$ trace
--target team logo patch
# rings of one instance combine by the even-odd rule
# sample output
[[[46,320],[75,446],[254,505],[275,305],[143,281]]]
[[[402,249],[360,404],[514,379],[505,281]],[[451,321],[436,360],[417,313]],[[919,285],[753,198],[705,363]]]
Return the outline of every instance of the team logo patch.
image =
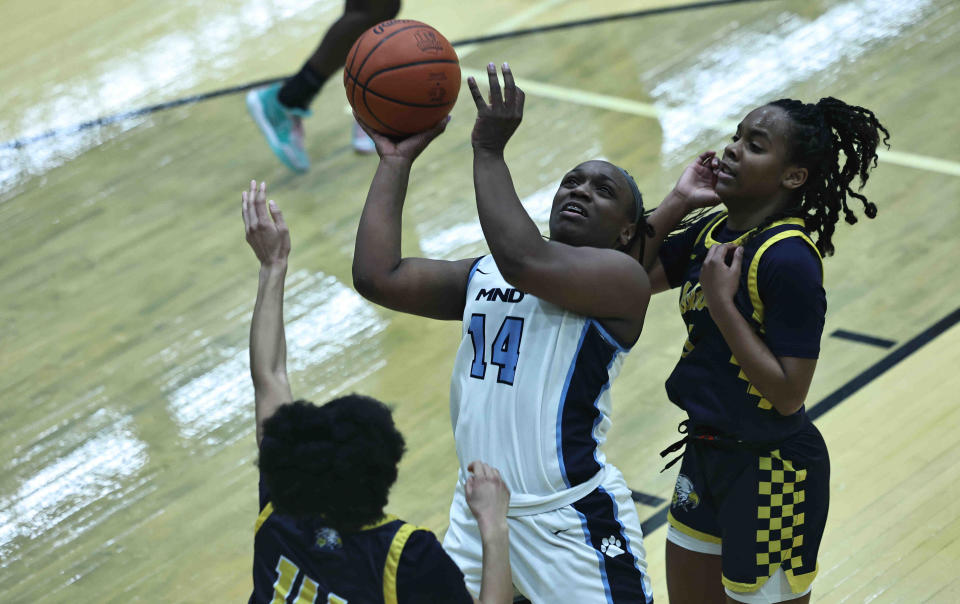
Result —
[[[342,541],[338,532],[334,529],[327,527],[319,529],[316,533],[316,546],[322,550],[336,550],[342,548]]]
[[[671,503],[672,507],[680,508],[684,510],[690,510],[695,508],[700,504],[700,499],[694,488],[692,481],[683,474],[679,474],[675,487],[675,491]]]
[[[614,558],[625,553],[625,551],[621,548],[622,543],[616,536],[612,535],[610,537],[601,539],[601,552],[605,555],[611,558]]]

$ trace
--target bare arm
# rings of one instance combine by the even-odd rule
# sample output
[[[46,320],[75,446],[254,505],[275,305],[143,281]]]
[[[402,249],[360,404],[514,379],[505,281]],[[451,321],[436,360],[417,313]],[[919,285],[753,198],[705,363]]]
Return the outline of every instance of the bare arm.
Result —
[[[481,590],[478,602],[482,604],[507,604],[513,601],[513,591],[509,557],[509,535],[506,518],[510,497],[510,493],[496,469],[480,461],[474,461],[467,467],[472,474],[468,479],[465,487],[467,502],[477,521],[482,543],[482,569]]]
[[[747,377],[780,414],[789,415],[798,411],[803,404],[809,389],[816,366],[816,359],[776,356],[753,330],[734,305],[733,298],[739,282],[743,249],[730,244],[714,245],[705,257],[700,279],[710,314]],[[733,260],[729,266],[724,259],[729,252],[733,252]]]
[[[714,189],[717,178],[716,174],[718,162],[713,151],[706,151],[686,167],[674,188],[647,218],[647,222],[652,226],[654,233],[652,237],[648,237],[644,246],[642,263],[649,273],[651,283],[652,293],[658,293],[671,289],[659,259],[658,253],[667,234],[674,230],[686,215],[693,210],[718,204],[720,200]]]
[[[486,104],[473,78],[468,81],[478,110],[478,117],[473,131],[474,161],[474,181],[479,216],[485,238],[504,278],[515,287],[577,313],[598,318],[642,321],[650,295],[649,282],[643,268],[629,255],[617,250],[574,246],[544,240],[520,202],[503,155],[504,146],[522,119],[524,94],[515,84],[509,66],[503,65],[504,91],[502,98],[495,68],[490,63],[488,70],[491,92],[491,105]]]
[[[271,199],[268,216],[266,201],[266,187],[264,182],[257,188],[254,180],[249,190],[242,193],[242,210],[247,240],[261,264],[258,289],[250,330],[250,369],[255,392],[256,437],[258,448],[262,439],[263,424],[281,405],[293,401],[286,369],[286,344],[283,320],[283,303],[284,283],[290,246],[289,232],[279,209]]]
[[[358,228],[353,265],[353,279],[356,290],[367,299],[394,310],[438,319],[457,320],[462,318],[468,275],[472,260],[447,261],[418,258],[402,258],[401,252],[402,211],[413,161],[429,142],[443,131],[446,125],[445,121],[433,129],[396,143],[375,132],[367,130],[377,145],[380,162],[369,190]]]

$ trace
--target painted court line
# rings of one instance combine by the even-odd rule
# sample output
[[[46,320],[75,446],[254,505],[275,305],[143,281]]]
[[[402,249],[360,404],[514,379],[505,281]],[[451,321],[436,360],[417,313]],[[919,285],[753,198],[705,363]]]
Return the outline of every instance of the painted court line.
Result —
[[[528,80],[523,80],[518,83],[525,93],[534,96],[632,115],[649,118],[659,119],[664,111],[654,105],[640,101]],[[960,177],[960,162],[906,152],[881,150],[877,151],[880,161],[910,168]],[[704,128],[734,131],[737,123],[731,120],[705,120],[700,123]],[[486,82],[487,75],[485,71],[463,68],[463,76],[472,76],[481,84]]]
[[[842,329],[838,329],[830,334],[830,337],[856,342],[888,349],[894,347],[897,342],[892,340]]]

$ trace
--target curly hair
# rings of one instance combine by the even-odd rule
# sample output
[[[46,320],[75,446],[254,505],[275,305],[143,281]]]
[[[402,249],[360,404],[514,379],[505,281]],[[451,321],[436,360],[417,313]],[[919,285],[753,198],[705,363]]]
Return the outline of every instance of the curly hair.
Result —
[[[262,477],[271,494],[271,500],[277,512],[297,516],[319,517],[331,527],[343,532],[352,532],[381,518],[388,499],[389,490],[397,478],[397,466],[405,450],[404,438],[395,427],[389,408],[373,398],[352,394],[331,401],[319,407],[302,399],[282,406],[265,422],[258,463]]]
[[[877,148],[881,141],[889,148],[889,133],[870,110],[857,106],[853,106],[831,97],[824,97],[815,104],[805,104],[797,100],[783,98],[768,104],[783,109],[790,117],[791,127],[788,137],[789,160],[808,169],[807,181],[799,189],[794,203],[783,211],[767,217],[757,228],[756,233],[775,221],[788,217],[802,217],[808,233],[816,233],[816,246],[823,256],[833,255],[832,237],[842,209],[846,223],[855,224],[858,217],[848,205],[848,196],[858,199],[863,205],[864,214],[871,219],[877,215],[877,207],[859,192],[867,182],[870,169],[876,166]],[[850,185],[859,176],[859,185],[856,191]]]

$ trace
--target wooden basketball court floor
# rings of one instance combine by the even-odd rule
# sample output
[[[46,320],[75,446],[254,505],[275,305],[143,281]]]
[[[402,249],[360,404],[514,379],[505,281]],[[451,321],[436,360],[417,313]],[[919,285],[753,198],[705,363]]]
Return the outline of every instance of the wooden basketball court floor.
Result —
[[[0,602],[237,602],[248,596],[257,477],[245,346],[258,266],[243,240],[238,193],[251,178],[266,180],[291,225],[293,244],[286,308],[294,394],[318,401],[352,390],[390,401],[409,446],[388,509],[442,533],[457,468],[447,410],[448,381],[460,326],[401,316],[367,304],[349,286],[355,224],[376,159],[353,156],[342,90],[335,77],[314,104],[307,128],[313,167],[306,175],[291,175],[272,157],[236,94],[0,151],[0,508]],[[667,191],[685,163],[703,148],[722,146],[735,122],[753,106],[784,95],[812,101],[827,94],[873,108],[892,133],[892,151],[883,155],[866,191],[881,209],[877,220],[837,226],[837,255],[825,262],[829,310],[819,367],[807,402],[830,447],[833,467],[831,513],[813,593],[816,602],[960,602],[960,406],[960,302],[960,155],[956,102],[960,79],[960,5],[950,0],[772,0],[684,11],[459,47],[465,71],[508,60],[528,94],[526,118],[506,153],[521,195],[540,220],[561,174],[580,160],[603,156],[633,171],[651,206]],[[294,71],[343,5],[338,1],[231,0],[217,3],[3,1],[6,43],[0,46],[0,140],[10,140],[141,106]],[[659,450],[674,440],[680,414],[666,399],[662,386],[682,347],[683,331],[673,292],[654,300],[642,335],[614,389],[614,424],[606,452],[635,488],[657,600],[665,602],[663,518],[676,471],[660,472]],[[455,258],[483,252],[472,194],[469,136],[474,110],[464,92],[447,131],[415,164],[404,223],[405,252]],[[661,0],[490,0],[474,3],[407,0],[401,15],[430,22],[453,39],[680,3]]]

